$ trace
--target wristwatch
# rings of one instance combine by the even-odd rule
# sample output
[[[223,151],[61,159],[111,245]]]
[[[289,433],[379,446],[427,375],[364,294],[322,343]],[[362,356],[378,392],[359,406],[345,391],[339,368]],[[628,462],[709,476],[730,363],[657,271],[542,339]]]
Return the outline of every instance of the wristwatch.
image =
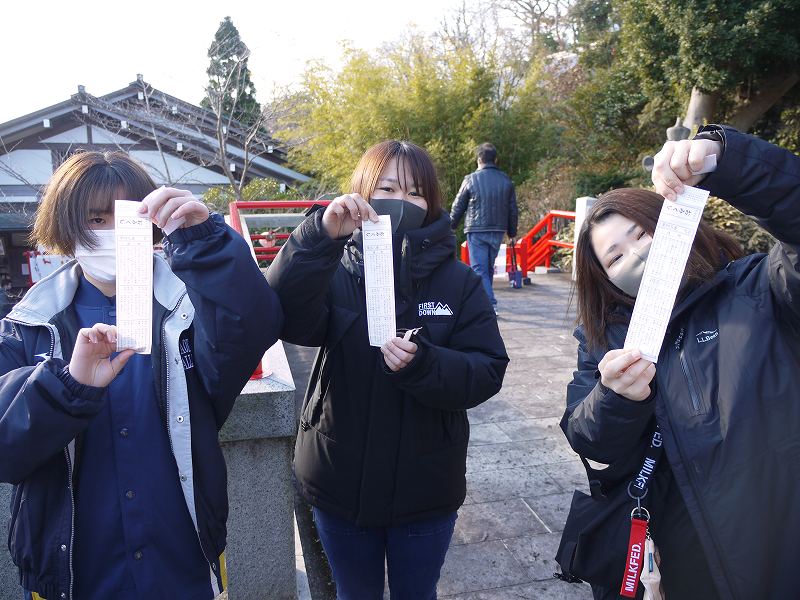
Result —
[[[721,159],[723,154],[724,154],[726,142],[725,138],[724,129],[718,125],[705,125],[698,130],[698,132],[693,139],[702,139],[720,142],[722,146],[722,151],[717,159]]]

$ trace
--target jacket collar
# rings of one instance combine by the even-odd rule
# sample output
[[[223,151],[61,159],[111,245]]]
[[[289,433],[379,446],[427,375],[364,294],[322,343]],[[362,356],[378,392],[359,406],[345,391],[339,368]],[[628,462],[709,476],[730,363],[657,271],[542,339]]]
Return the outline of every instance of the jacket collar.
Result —
[[[498,169],[497,165],[493,163],[488,163],[481,165],[477,170],[479,171],[487,169]]]
[[[401,239],[398,235],[392,240],[396,253],[399,249],[399,273],[394,274],[401,283],[409,277],[413,279],[421,279],[427,276],[447,258],[454,256],[456,240],[451,228],[449,215],[443,210],[437,220],[427,226],[407,232]],[[348,271],[358,277],[364,277],[361,229],[357,229],[347,243],[341,262]]]
[[[8,315],[8,319],[31,325],[40,325],[50,323],[53,318],[64,310],[72,303],[79,284],[82,271],[76,260],[72,260],[34,285]],[[159,256],[154,255],[154,295],[157,301],[168,310],[174,309],[185,292],[185,285],[171,270],[165,260]]]

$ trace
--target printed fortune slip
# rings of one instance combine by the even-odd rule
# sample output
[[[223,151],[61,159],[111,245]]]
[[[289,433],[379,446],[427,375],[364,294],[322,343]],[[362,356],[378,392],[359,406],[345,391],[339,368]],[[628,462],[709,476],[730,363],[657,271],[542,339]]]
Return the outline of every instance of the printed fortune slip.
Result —
[[[674,201],[664,200],[635,304],[624,347],[641,351],[643,358],[656,363],[659,354],[690,252],[709,192],[685,185],[684,192]]]
[[[370,345],[379,347],[396,335],[395,305],[391,219],[389,215],[380,215],[378,224],[368,220],[363,220],[362,229],[368,332]]]
[[[117,350],[134,349],[137,353],[150,354],[152,342],[153,247],[152,224],[149,218],[138,213],[141,203],[135,201],[115,200],[116,282],[116,317],[118,334],[117,341]]]

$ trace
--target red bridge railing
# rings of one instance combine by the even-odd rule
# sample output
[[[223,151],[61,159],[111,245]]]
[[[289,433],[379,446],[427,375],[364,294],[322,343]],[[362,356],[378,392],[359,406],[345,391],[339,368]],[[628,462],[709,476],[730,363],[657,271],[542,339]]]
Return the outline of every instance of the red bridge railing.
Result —
[[[306,209],[316,205],[327,206],[331,200],[316,200],[282,201],[261,200],[257,201],[234,201],[229,204],[229,208],[231,227],[243,236],[248,237],[255,256],[258,261],[271,261],[279,251],[282,244],[289,236],[289,232],[279,233],[274,233],[270,235],[260,234],[251,234],[242,227],[241,211],[248,210],[280,210],[285,211]],[[263,239],[270,239],[274,241],[274,245],[264,246],[257,242]]]
[[[563,224],[563,220],[575,220],[575,212],[571,211],[551,210],[523,237],[517,239],[515,246],[517,263],[524,276],[538,266],[550,267],[553,254],[557,248],[574,248],[574,244],[570,242],[564,242],[554,239]],[[461,247],[461,258],[463,262],[469,263],[469,251],[466,242]],[[506,254],[506,266],[507,272],[511,267],[511,253],[509,249]]]
[[[256,262],[273,260],[280,248],[278,241],[282,242],[289,237],[289,233],[275,233],[271,234],[275,242],[275,246],[265,247],[253,242],[271,237],[263,234],[251,234],[245,220],[244,223],[240,211],[249,210],[297,210],[310,208],[316,204],[327,205],[331,201],[319,200],[303,200],[299,201],[234,201],[229,204],[230,225],[233,229],[246,238],[253,252]],[[257,367],[251,378],[257,380],[270,374],[264,359]]]

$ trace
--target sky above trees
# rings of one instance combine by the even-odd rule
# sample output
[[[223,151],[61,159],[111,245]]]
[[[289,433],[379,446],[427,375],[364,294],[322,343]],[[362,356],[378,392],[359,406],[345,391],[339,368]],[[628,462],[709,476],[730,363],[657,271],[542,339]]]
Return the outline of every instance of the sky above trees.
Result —
[[[385,11],[385,5],[367,0],[288,2],[216,2],[197,0],[191,4],[148,0],[127,4],[85,0],[79,3],[6,2],[3,7],[3,59],[0,63],[0,123],[64,100],[76,92],[78,83],[86,86],[88,92],[99,95],[124,87],[142,73],[149,83],[187,101],[199,103],[207,86],[208,47],[222,19],[230,15],[253,54],[249,64],[260,101],[267,100],[276,82],[283,87],[301,79],[307,59],[322,59],[335,64],[341,56],[341,40],[352,40],[355,46],[370,49],[397,38],[410,24],[425,32],[434,31],[449,8],[459,3],[455,0],[405,0],[394,10]]]

